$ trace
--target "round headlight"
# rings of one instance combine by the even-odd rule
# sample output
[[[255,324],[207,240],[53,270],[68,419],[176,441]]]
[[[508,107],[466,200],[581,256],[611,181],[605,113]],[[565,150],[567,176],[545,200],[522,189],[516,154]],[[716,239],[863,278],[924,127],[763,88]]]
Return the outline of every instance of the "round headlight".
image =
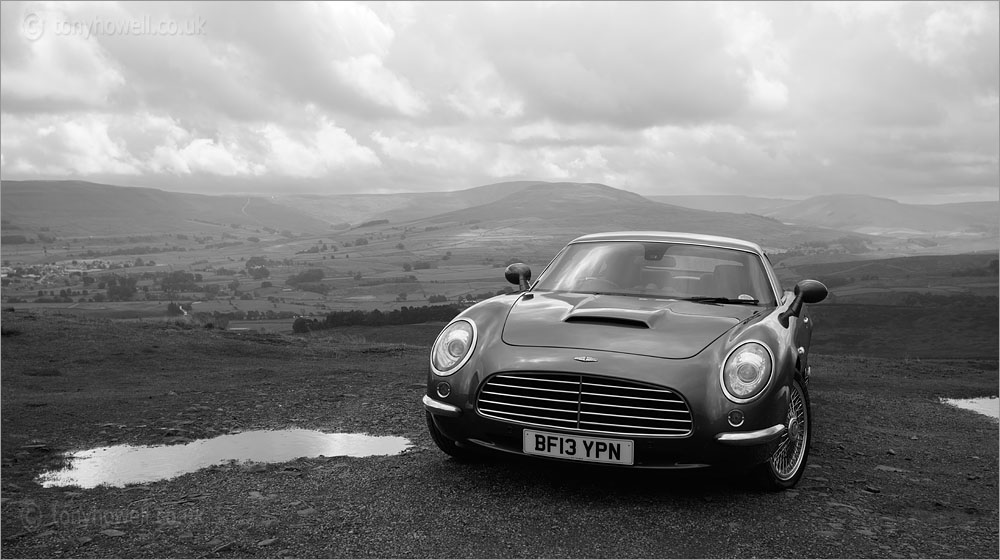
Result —
[[[745,403],[757,397],[767,385],[771,378],[773,367],[773,361],[770,351],[762,344],[755,342],[747,342],[733,350],[726,359],[722,371],[722,386],[727,398],[738,403]]]
[[[447,326],[438,336],[431,349],[430,363],[432,370],[436,375],[443,376],[451,375],[464,365],[471,355],[476,343],[477,334],[475,325],[472,321],[465,319],[459,319]]]

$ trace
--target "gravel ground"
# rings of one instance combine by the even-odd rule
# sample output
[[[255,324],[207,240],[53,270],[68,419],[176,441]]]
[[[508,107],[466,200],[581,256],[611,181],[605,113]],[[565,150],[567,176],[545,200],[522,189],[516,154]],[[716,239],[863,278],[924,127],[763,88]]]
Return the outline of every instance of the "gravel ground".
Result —
[[[998,424],[989,418],[940,404],[937,399],[996,395],[997,361],[967,360],[909,361],[815,354],[810,388],[815,423],[813,447],[805,477],[796,489],[780,493],[761,493],[737,474],[712,472],[640,472],[496,458],[473,464],[456,463],[437,450],[426,433],[421,406],[427,348],[399,343],[333,344],[329,339],[195,330],[160,324],[127,324],[21,313],[2,315],[2,553],[4,557],[927,557],[998,558]],[[406,436],[414,445],[401,455],[364,458],[305,458],[281,464],[221,465],[161,482],[118,488],[42,488],[35,480],[41,472],[62,465],[61,452],[111,444],[169,444],[244,430],[289,428]]]

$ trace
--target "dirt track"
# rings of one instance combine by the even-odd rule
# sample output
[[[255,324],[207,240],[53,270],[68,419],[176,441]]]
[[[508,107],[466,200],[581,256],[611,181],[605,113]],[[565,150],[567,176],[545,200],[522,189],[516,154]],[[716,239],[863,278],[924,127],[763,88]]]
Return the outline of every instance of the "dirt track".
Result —
[[[806,477],[795,490],[777,494],[761,493],[736,477],[712,473],[633,472],[503,460],[463,466],[444,457],[426,435],[420,403],[427,348],[400,344],[334,345],[323,339],[232,333],[4,313],[2,348],[2,550],[4,557],[281,557],[998,557],[998,426],[987,418],[939,404],[938,397],[974,397],[997,393],[997,362],[976,360],[902,361],[821,355],[813,356],[814,441]],[[34,480],[39,473],[60,463],[59,452],[116,443],[163,444],[248,429],[294,427],[409,437],[415,446],[402,455],[370,458],[303,459],[269,466],[222,465],[167,481],[124,488],[41,488]]]

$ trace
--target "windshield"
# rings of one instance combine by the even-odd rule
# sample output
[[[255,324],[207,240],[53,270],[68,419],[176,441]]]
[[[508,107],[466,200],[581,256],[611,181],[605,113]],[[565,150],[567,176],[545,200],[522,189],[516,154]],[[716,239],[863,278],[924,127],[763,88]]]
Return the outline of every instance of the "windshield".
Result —
[[[615,241],[572,244],[557,256],[535,284],[533,290],[686,299],[710,299],[719,298],[720,302],[758,302],[765,305],[776,305],[775,295],[759,255],[743,251],[707,246],[671,243]]]

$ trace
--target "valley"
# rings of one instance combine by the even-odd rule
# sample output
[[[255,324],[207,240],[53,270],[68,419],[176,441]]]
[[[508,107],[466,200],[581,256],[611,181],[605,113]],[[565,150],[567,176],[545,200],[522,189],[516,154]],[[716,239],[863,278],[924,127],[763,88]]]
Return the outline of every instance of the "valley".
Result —
[[[7,308],[133,321],[183,321],[216,327],[290,332],[296,318],[322,319],[331,312],[382,312],[437,305],[461,307],[513,288],[503,280],[503,267],[512,262],[527,262],[537,274],[566,242],[581,234],[599,231],[641,229],[683,231],[733,236],[756,241],[766,248],[786,290],[803,277],[822,279],[831,289],[831,297],[817,308],[817,320],[830,322],[828,343],[839,351],[920,356],[957,355],[995,356],[998,236],[975,217],[990,211],[991,205],[916,206],[878,199],[900,211],[888,215],[902,224],[908,218],[958,229],[919,236],[878,235],[814,225],[791,225],[778,209],[798,206],[821,223],[851,224],[870,229],[890,219],[864,209],[872,202],[858,197],[824,197],[798,202],[742,197],[660,197],[668,204],[600,184],[528,182],[501,183],[453,192],[323,196],[217,197],[74,182],[4,181],[2,191],[3,235],[2,304]],[[933,336],[936,322],[950,325],[946,337]],[[970,216],[968,226],[955,226],[956,214]],[[744,207],[755,212],[724,212]]]

